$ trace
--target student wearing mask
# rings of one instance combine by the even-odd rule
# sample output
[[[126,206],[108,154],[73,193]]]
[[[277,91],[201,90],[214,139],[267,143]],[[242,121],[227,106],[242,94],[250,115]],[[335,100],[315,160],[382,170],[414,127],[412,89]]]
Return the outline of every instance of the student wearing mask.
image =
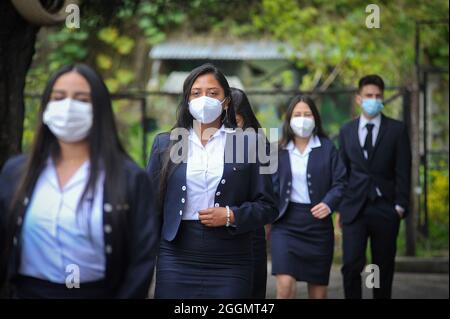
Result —
[[[257,299],[265,299],[266,295],[267,273],[267,262],[266,239],[265,240],[266,233],[264,227],[261,227],[255,230],[253,238],[253,279],[252,298]],[[257,133],[261,126],[256,117],[252,109],[247,96],[244,91],[236,88],[231,88],[231,93],[233,105],[236,115],[236,120],[237,126],[243,130],[252,129]]]
[[[176,124],[171,133],[158,134],[154,141],[147,170],[160,199],[160,209],[163,216],[162,239],[157,264],[155,298],[250,298],[252,293],[252,241],[254,230],[274,220],[277,214],[270,175],[260,173],[261,165],[258,160],[252,162],[249,150],[251,146],[256,146],[256,134],[244,136],[235,130],[236,118],[232,104],[230,87],[224,75],[214,65],[206,64],[191,71],[183,84],[183,99],[178,108]],[[235,141],[241,138],[244,142],[242,147]],[[181,159],[175,158],[181,152]]]
[[[410,186],[411,156],[410,143],[405,124],[381,114],[383,106],[384,83],[381,77],[377,75],[370,75],[360,78],[358,92],[355,98],[356,102],[361,108],[361,115],[341,128],[339,136],[340,153],[348,172],[348,186],[339,209],[343,236],[343,264],[342,271],[344,283],[345,298],[362,298],[361,275],[366,262],[366,248],[369,237],[371,246],[372,264],[379,266],[380,276],[380,287],[372,289],[374,298],[390,298],[395,264],[396,244],[400,221],[408,212]]]
[[[278,172],[275,176],[276,183],[279,187],[279,216],[271,228],[272,268],[272,274],[276,275],[277,287],[277,298],[296,298],[296,281],[303,281],[308,283],[308,293],[310,298],[326,298],[334,246],[334,234],[331,214],[339,204],[346,184],[345,178],[346,174],[345,168],[332,142],[328,139],[323,131],[319,112],[312,99],[306,96],[299,95],[292,100],[287,110],[283,126],[283,134],[279,147],[279,159]]]
[[[148,175],[129,158],[119,141],[108,91],[100,76],[91,68],[82,63],[63,67],[51,76],[44,90],[35,139],[30,154],[14,157],[4,165],[0,178],[0,226],[2,230],[2,286],[11,298],[146,298],[151,281],[159,242],[160,224],[153,208],[154,196]]]

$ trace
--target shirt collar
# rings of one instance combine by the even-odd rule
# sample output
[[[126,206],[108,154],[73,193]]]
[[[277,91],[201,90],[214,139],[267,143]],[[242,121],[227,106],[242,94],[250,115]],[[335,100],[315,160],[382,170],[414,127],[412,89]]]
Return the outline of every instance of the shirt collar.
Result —
[[[210,140],[219,136],[225,133],[235,132],[233,131],[235,130],[231,130],[222,125],[210,138]],[[197,134],[195,133],[193,128],[190,128],[189,133],[189,139],[194,142],[200,145],[202,145],[201,141]]]
[[[299,150],[295,147],[294,141],[291,140],[286,146],[285,149],[289,151],[290,152],[298,153],[299,155],[305,155],[309,153],[313,148],[321,147],[321,143],[319,137],[316,135],[312,135],[312,136],[309,140],[307,145],[303,153],[304,154],[301,154]]]
[[[62,191],[64,192],[77,185],[80,183],[86,184],[89,175],[90,167],[90,161],[88,160],[81,165],[70,179],[63,188]],[[55,165],[52,157],[50,155],[46,161],[46,165],[44,171],[45,177],[52,187],[60,191],[60,188],[58,178]]]
[[[375,127],[378,128],[380,127],[381,119],[381,113],[374,118],[370,120],[366,118],[363,114],[360,115],[359,124],[359,129],[361,129],[365,128],[366,124],[369,123],[374,124]]]

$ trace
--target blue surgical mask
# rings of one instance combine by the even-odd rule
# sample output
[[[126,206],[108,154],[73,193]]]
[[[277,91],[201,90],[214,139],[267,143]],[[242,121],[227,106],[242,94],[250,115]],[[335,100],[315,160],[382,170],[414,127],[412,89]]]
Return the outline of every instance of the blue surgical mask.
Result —
[[[368,99],[366,98],[362,100],[362,104],[361,105],[363,109],[369,116],[373,117],[378,115],[384,107],[384,106],[381,100],[377,99]]]

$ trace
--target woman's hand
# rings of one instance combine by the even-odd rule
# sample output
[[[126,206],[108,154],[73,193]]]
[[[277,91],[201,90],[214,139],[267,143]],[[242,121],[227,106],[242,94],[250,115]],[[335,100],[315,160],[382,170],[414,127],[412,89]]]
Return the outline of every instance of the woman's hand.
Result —
[[[265,235],[266,241],[270,240],[270,234],[271,228],[271,224],[267,224],[264,226],[265,230]]]
[[[328,216],[331,212],[331,211],[327,204],[326,204],[322,202],[312,208],[311,211],[314,217],[320,219],[322,219]]]
[[[338,227],[338,229],[341,229],[342,227],[341,223],[340,214],[339,212],[335,212],[335,223]]]
[[[215,208],[210,208],[204,209],[199,211],[199,219],[202,224],[209,227],[216,227],[225,226],[227,221],[227,209],[224,207],[213,207]],[[234,224],[234,214],[232,210],[230,208],[230,224]]]

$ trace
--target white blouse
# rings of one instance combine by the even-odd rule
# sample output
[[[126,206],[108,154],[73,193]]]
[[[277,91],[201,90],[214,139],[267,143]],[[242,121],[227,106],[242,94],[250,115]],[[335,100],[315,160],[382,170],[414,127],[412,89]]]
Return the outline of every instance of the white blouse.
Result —
[[[223,174],[224,164],[224,156],[226,137],[226,130],[223,126],[213,134],[205,146],[203,146],[197,134],[191,128],[189,136],[188,154],[186,174],[186,182],[187,190],[186,205],[182,217],[183,220],[199,220],[198,211],[204,209],[214,207],[214,200],[216,191]]]
[[[309,155],[313,148],[320,147],[321,145],[320,140],[315,134],[310,139],[303,153],[302,154],[296,146],[293,141],[290,141],[286,147],[289,152],[290,163],[291,167],[292,177],[292,188],[290,196],[290,201],[298,203],[311,204],[311,202],[309,194],[309,190],[307,182],[307,167],[308,163]]]
[[[74,269],[79,269],[79,278],[81,283],[99,280],[104,278],[105,268],[105,261],[103,231],[103,212],[102,208],[103,196],[104,173],[100,174],[96,186],[95,199],[88,193],[78,212],[76,210],[79,200],[88,180],[90,164],[87,160],[76,172],[62,189],[59,185],[56,170],[52,160],[48,159],[47,164],[38,178],[31,200],[26,213],[22,233],[21,263],[19,270],[20,274],[58,283],[65,283],[68,276],[75,276]],[[92,200],[92,211],[88,211]],[[90,223],[90,234],[89,232],[88,223]]]

